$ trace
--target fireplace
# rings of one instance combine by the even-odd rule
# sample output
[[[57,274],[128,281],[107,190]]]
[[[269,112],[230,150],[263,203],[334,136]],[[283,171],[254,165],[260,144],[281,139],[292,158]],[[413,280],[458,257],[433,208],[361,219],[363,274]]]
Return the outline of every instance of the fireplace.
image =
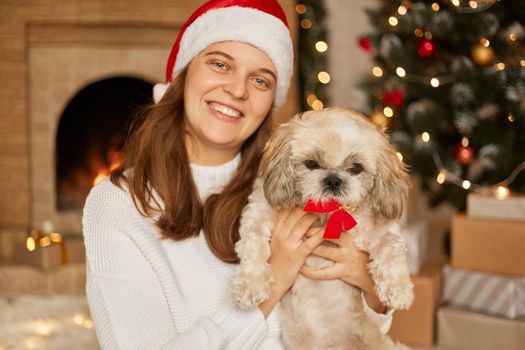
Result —
[[[128,134],[131,118],[141,106],[151,103],[152,84],[141,79],[129,77],[115,77],[101,80],[90,84],[78,92],[66,106],[58,124],[56,140],[56,208],[58,212],[77,211],[82,210],[87,195],[92,187],[106,176],[123,161],[123,148],[126,135]]]

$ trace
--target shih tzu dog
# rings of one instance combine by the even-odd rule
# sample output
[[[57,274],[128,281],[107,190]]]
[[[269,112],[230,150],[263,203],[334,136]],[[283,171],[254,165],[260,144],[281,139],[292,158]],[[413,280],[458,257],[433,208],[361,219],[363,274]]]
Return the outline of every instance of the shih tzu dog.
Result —
[[[376,293],[385,306],[395,309],[408,309],[413,301],[413,284],[410,279],[404,240],[400,233],[397,221],[401,215],[408,196],[409,180],[403,164],[383,133],[363,116],[348,109],[327,109],[320,111],[309,111],[298,115],[277,129],[266,146],[258,177],[248,203],[242,214],[240,226],[240,238],[235,248],[240,260],[232,285],[232,295],[238,305],[245,308],[254,307],[268,298],[273,280],[269,263],[271,234],[276,222],[278,209],[284,207],[302,208],[309,203],[336,203],[341,205],[338,211],[351,215],[358,225],[350,229],[356,247],[368,253],[371,260],[368,267],[376,286]],[[340,280],[315,280],[306,278],[300,274],[291,290],[281,299],[281,320],[283,343],[287,349],[398,349],[406,347],[381,334],[376,324],[364,312],[361,290]],[[306,265],[313,268],[329,267],[333,262],[312,255],[307,258]],[[330,213],[320,214],[321,224],[329,220]]]

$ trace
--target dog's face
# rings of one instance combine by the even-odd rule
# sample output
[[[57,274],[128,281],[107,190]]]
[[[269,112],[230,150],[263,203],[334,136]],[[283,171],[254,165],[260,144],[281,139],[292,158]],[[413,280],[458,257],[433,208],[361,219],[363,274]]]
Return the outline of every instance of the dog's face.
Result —
[[[344,109],[327,109],[320,111],[310,111],[297,115],[293,119],[276,130],[266,146],[261,166],[261,173],[264,183],[265,196],[273,207],[302,207],[308,199],[324,201],[334,198],[344,205],[369,208],[377,216],[389,219],[395,219],[400,217],[408,195],[409,183],[405,168],[385,136],[378,128],[358,113]]]

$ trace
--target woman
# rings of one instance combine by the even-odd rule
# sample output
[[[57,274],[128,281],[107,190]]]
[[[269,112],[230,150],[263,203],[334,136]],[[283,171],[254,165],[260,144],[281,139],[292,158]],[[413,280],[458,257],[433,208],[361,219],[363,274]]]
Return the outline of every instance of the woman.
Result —
[[[268,137],[271,111],[284,103],[293,69],[293,48],[284,13],[276,1],[262,0],[212,0],[201,7],[188,19],[174,45],[168,61],[167,85],[155,87],[157,103],[147,108],[129,140],[124,165],[92,190],[86,202],[83,220],[87,260],[87,296],[99,341],[103,349],[164,348],[175,349],[282,349],[277,317],[279,300],[294,282],[309,253],[336,258],[334,268],[324,271],[304,271],[305,275],[315,278],[338,278],[362,288],[365,307],[384,332],[388,330],[392,314],[384,315],[384,309],[373,290],[374,286],[367,269],[368,257],[354,247],[350,239],[342,239],[336,254],[318,246],[322,240],[322,228],[309,228],[317,218],[298,209],[280,211],[280,220],[272,235],[272,254],[270,262],[276,281],[269,299],[252,310],[240,310],[229,301],[228,286],[238,259],[234,251],[240,216],[254,181],[264,144]]]

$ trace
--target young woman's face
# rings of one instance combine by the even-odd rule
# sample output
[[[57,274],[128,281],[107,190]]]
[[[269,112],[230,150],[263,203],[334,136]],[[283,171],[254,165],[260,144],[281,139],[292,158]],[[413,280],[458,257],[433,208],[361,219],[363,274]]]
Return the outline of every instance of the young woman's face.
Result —
[[[237,153],[246,139],[253,134],[263,121],[272,107],[276,86],[276,71],[269,57],[259,49],[249,44],[237,42],[220,42],[209,46],[191,61],[189,65],[184,87],[184,98],[185,118],[191,144],[190,149],[199,153],[210,151],[216,153],[223,150],[231,155]]]

